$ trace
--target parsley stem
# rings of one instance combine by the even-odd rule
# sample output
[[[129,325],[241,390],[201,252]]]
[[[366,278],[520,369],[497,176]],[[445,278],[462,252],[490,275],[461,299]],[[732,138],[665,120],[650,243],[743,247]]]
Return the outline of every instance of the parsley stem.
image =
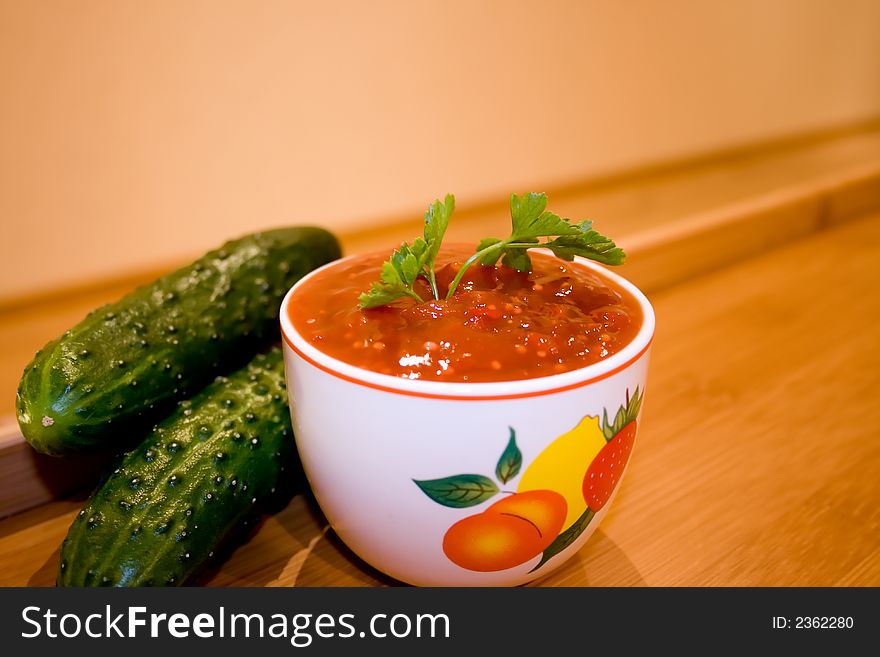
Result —
[[[440,298],[439,292],[436,280],[435,272],[432,266],[429,266],[426,273],[426,277],[430,285],[433,295],[436,300],[439,300]]]
[[[464,275],[469,268],[477,261],[486,255],[496,250],[499,250],[505,247],[507,242],[501,241],[476,252],[465,261],[456,274],[448,289],[446,299],[451,298]]]
[[[545,244],[537,241],[533,242],[517,242],[505,242],[504,244],[506,248],[521,248],[525,249],[536,248],[540,248],[545,246]]]
[[[413,290],[408,288],[403,290],[403,293],[407,296],[411,297],[419,303],[424,303],[424,299],[417,293]]]
[[[516,248],[528,249],[533,248],[539,248],[545,245],[537,241],[533,242],[520,242],[503,240],[476,252],[465,261],[450,284],[446,298],[451,298],[464,275],[469,268],[478,260],[483,258],[484,256],[497,250]],[[437,293],[435,287],[435,297],[439,299]]]

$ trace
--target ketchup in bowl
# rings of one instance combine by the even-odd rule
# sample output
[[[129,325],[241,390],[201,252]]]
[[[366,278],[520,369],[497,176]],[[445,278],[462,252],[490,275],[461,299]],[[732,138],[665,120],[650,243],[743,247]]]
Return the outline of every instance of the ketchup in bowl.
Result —
[[[643,319],[639,304],[628,291],[594,270],[539,252],[531,252],[532,270],[524,273],[502,265],[471,265],[452,297],[444,299],[447,288],[464,261],[473,253],[473,246],[453,245],[442,247],[437,260],[436,273],[441,299],[435,301],[426,281],[418,280],[416,290],[426,303],[405,299],[378,308],[360,309],[357,298],[376,278],[388,251],[367,254],[341,260],[316,273],[295,290],[288,309],[293,326],[314,348],[341,361],[370,371],[408,379],[454,382],[490,382],[529,379],[571,371],[601,361],[629,344],[639,331]]]

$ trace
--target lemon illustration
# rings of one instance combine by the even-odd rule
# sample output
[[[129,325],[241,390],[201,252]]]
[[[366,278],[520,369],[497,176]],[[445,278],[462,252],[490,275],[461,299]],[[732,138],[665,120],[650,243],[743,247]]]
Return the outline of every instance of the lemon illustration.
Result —
[[[570,527],[583,513],[587,506],[583,493],[583,484],[584,474],[597,454],[606,444],[606,440],[601,430],[598,416],[585,416],[573,429],[561,435],[538,455],[528,467],[522,476],[517,491],[547,490],[556,491],[564,497],[567,503],[567,515],[563,524],[564,528]]]

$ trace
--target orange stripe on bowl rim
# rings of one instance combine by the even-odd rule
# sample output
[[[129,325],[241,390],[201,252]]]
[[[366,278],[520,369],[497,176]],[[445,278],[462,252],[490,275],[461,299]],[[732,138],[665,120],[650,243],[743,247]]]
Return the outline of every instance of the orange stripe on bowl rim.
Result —
[[[441,399],[461,401],[493,401],[537,397],[575,389],[610,377],[629,367],[643,356],[651,346],[653,341],[653,335],[639,352],[622,364],[608,371],[590,378],[563,386],[546,390],[509,394],[476,396],[418,392],[405,390],[377,384],[362,380],[336,371],[316,361],[298,349],[282,330],[282,336],[287,345],[303,360],[326,373],[343,380],[376,390],[409,396],[433,399]]]

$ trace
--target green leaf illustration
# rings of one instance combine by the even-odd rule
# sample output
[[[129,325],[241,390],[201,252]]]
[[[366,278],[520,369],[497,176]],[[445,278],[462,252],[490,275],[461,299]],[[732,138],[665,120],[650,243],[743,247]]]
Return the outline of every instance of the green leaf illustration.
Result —
[[[519,473],[522,463],[522,454],[516,444],[516,439],[515,430],[509,426],[510,436],[509,441],[497,464],[495,472],[496,476],[502,483],[506,483]]]
[[[643,397],[638,386],[630,398],[629,391],[627,390],[626,404],[618,409],[613,422],[609,422],[607,409],[603,409],[603,416],[602,431],[607,441],[612,440],[626,425],[636,420],[640,411]]]
[[[473,474],[462,474],[444,478],[429,480],[413,480],[426,495],[436,502],[445,506],[455,508],[464,508],[477,505],[497,494],[500,490],[492,480],[485,476]]]
[[[596,513],[588,507],[581,516],[567,529],[563,532],[545,549],[539,562],[530,572],[533,572],[541,567],[553,557],[568,547],[582,534]]]

